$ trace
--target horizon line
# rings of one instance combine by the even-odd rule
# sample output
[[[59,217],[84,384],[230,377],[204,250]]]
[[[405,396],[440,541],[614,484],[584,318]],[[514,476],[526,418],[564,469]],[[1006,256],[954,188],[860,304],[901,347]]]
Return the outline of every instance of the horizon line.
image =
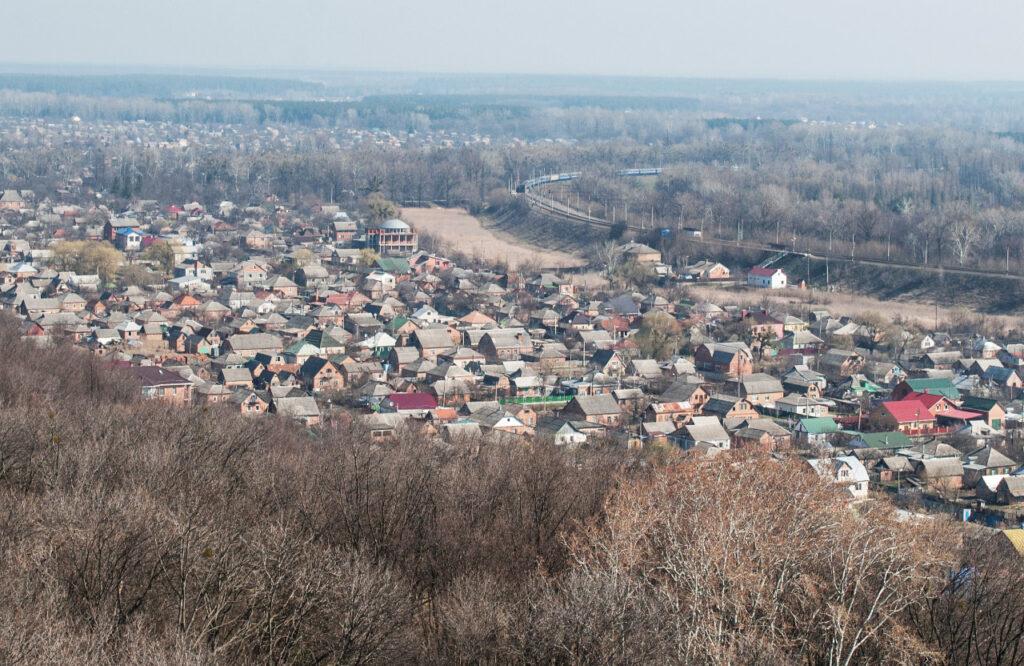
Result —
[[[295,76],[328,75],[353,75],[451,77],[513,77],[622,79],[706,82],[844,84],[931,84],[935,85],[996,84],[1006,85],[1024,84],[1024,79],[939,77],[931,78],[897,77],[890,78],[857,76],[830,78],[811,76],[779,76],[688,74],[645,74],[566,72],[490,71],[455,71],[451,70],[344,67],[206,65],[189,64],[185,65],[141,63],[130,64],[116,63],[57,63],[0,61],[0,74],[51,74],[74,76],[99,75],[137,75],[178,73],[179,74],[232,76],[254,78],[279,78],[285,74]],[[104,72],[78,72],[89,69],[108,70]],[[16,71],[33,69],[50,71]]]

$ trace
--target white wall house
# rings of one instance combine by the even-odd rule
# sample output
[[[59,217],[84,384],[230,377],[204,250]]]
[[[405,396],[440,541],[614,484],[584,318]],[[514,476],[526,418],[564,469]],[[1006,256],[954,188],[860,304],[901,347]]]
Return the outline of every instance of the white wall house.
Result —
[[[787,277],[784,271],[779,268],[769,268],[755,267],[750,270],[747,275],[747,284],[756,288],[775,289],[781,289],[787,287]]]

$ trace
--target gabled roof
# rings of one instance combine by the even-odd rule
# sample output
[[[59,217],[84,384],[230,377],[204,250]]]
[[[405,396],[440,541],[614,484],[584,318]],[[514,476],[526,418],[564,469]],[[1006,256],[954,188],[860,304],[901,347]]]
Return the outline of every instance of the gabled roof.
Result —
[[[991,446],[986,446],[969,453],[964,456],[964,461],[971,464],[981,465],[986,468],[1011,467],[1016,467],[1018,463],[1000,452]]]
[[[570,404],[575,403],[585,415],[602,415],[617,414],[621,413],[621,409],[611,394],[599,394],[597,395],[587,396],[579,395],[575,396]]]
[[[435,397],[427,393],[392,393],[387,397],[387,401],[397,410],[405,411],[408,410],[431,410],[437,408],[437,401]]]
[[[867,448],[898,450],[912,446],[910,438],[902,432],[895,431],[893,432],[885,432],[863,433],[856,438],[863,442]]]
[[[695,444],[705,443],[720,446],[728,446],[730,439],[728,433],[722,425],[718,418],[713,416],[699,416],[693,418],[692,422],[685,425],[674,433],[674,437],[689,441]]]
[[[927,406],[918,400],[904,400],[902,401],[890,401],[882,403],[882,408],[890,414],[899,423],[909,423],[927,421],[934,421],[935,417],[929,410]]]
[[[144,387],[171,386],[176,386],[187,385],[191,383],[175,373],[158,366],[134,366],[130,370]]]
[[[838,432],[840,429],[837,423],[830,417],[814,417],[801,419],[799,425],[800,429],[809,434],[825,434]]]
[[[428,349],[432,350],[441,349],[448,349],[456,346],[448,332],[447,328],[422,328],[413,332],[412,336],[414,337],[416,345],[423,349]]]
[[[922,393],[927,393],[944,396],[952,400],[957,400],[960,396],[960,392],[955,387],[950,379],[946,378],[913,378],[905,380],[906,384],[915,392]]]

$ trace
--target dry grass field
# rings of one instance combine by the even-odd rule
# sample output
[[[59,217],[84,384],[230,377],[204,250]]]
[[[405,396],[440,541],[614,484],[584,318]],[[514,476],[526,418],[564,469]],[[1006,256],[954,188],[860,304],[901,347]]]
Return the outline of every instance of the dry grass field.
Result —
[[[490,262],[504,261],[513,269],[526,264],[546,268],[576,267],[587,263],[583,258],[566,252],[548,249],[528,243],[506,232],[487,227],[477,218],[462,209],[433,207],[429,208],[403,208],[402,217],[420,232],[428,234],[437,240],[445,251],[456,251],[470,257]]]
[[[995,315],[974,313],[962,307],[948,307],[940,304],[937,309],[934,303],[885,300],[844,292],[831,292],[790,289],[779,291],[701,285],[688,288],[692,296],[699,301],[707,301],[720,305],[758,306],[766,299],[771,305],[780,306],[817,308],[826,309],[835,316],[849,316],[855,318],[876,314],[891,320],[899,319],[930,330],[935,327],[937,317],[939,330],[966,318],[983,319],[987,326],[1002,331],[1020,329],[1021,318],[1008,315]]]

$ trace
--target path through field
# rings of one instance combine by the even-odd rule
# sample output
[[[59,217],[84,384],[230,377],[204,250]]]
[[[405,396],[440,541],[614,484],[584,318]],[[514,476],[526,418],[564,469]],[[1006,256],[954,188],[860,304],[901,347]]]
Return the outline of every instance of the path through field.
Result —
[[[517,268],[526,262],[542,268],[571,267],[581,266],[587,263],[583,258],[569,253],[545,248],[525,242],[506,232],[486,227],[481,221],[463,209],[433,207],[429,208],[403,208],[401,216],[419,232],[431,235],[447,249],[458,251],[466,255],[488,261],[506,260],[510,268]]]

